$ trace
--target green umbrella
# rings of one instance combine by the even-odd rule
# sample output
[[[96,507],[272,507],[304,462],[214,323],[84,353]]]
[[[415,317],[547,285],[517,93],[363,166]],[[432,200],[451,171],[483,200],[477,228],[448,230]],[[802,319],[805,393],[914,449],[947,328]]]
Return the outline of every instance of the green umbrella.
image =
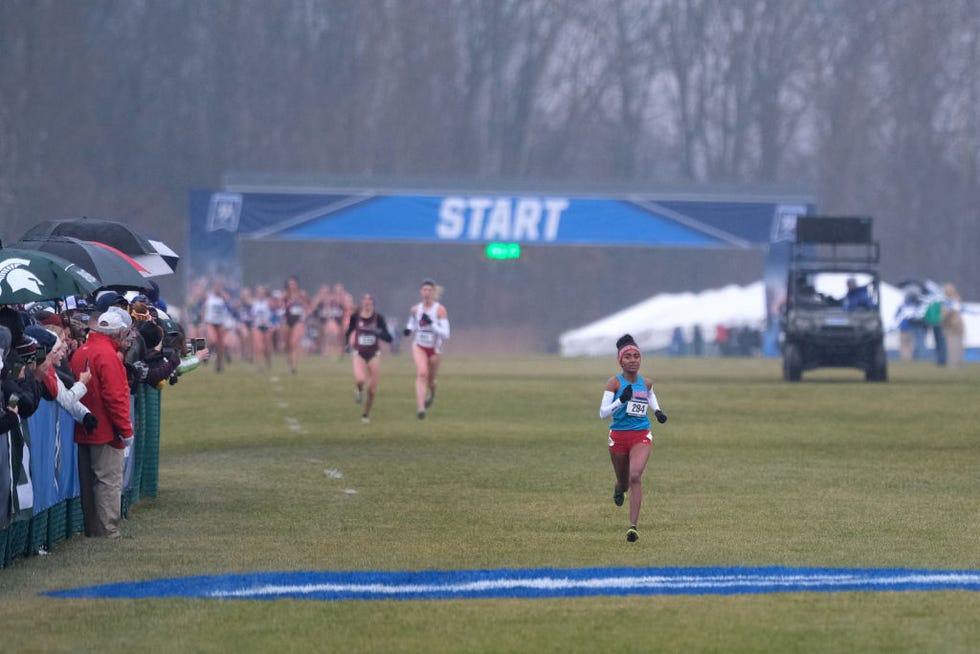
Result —
[[[90,295],[100,286],[100,282],[86,270],[60,257],[42,251],[0,247],[0,304],[15,304],[54,299],[71,295]]]

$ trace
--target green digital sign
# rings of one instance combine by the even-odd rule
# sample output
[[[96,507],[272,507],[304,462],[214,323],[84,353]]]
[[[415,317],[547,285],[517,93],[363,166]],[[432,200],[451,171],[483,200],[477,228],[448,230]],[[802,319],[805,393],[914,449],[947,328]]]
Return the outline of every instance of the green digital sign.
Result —
[[[495,260],[519,259],[521,252],[519,243],[489,243],[486,247],[485,252],[488,259]]]

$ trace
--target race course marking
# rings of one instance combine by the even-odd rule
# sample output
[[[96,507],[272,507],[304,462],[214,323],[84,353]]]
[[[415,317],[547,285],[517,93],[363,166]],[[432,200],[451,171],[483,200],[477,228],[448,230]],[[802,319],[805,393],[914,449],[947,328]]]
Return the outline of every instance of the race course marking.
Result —
[[[980,571],[877,569],[707,567],[703,568],[626,568],[465,570],[398,572],[362,571],[341,572],[321,571],[204,576],[111,584],[43,593],[55,598],[107,598],[130,599],[170,597],[269,600],[279,599],[344,600],[384,600],[520,598],[544,598],[635,595],[721,595],[808,592],[881,591],[932,591],[945,590],[980,591]]]

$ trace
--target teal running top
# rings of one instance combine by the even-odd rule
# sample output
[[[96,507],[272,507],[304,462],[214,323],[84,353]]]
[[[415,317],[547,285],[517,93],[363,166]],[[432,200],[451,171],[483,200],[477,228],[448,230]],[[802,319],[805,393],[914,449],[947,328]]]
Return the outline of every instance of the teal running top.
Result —
[[[649,405],[649,393],[643,377],[638,375],[637,381],[631,384],[621,373],[618,377],[620,387],[616,395],[617,400],[627,386],[632,386],[632,398],[613,413],[609,429],[618,431],[637,430],[649,430],[651,426],[647,413]]]

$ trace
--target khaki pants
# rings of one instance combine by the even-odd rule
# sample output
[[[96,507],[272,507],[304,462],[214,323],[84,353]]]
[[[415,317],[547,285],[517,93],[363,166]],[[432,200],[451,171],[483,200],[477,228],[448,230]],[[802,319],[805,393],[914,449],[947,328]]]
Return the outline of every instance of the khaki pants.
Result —
[[[964,342],[964,337],[962,332],[953,332],[955,333],[946,332],[947,348],[947,353],[948,357],[947,362],[948,367],[953,368],[958,368],[963,362],[965,353]]]
[[[84,522],[84,535],[90,537],[119,537],[118,527],[121,515],[122,484],[124,461],[124,451],[108,445],[88,445],[78,444],[78,468],[80,491]]]

